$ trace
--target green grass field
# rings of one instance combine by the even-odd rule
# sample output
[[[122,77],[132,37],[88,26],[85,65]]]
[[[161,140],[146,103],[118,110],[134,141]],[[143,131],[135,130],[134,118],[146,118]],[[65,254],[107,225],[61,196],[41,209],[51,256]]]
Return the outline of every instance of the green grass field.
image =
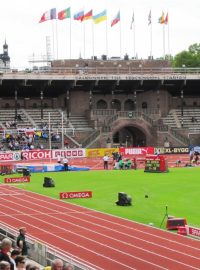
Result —
[[[49,173],[36,173],[31,175],[31,182],[26,184],[17,184],[16,186],[21,188],[39,193],[59,199],[59,192],[68,191],[87,191],[91,190],[93,193],[93,198],[87,199],[81,199],[65,200],[68,202],[77,204],[111,214],[146,224],[153,223],[156,228],[160,226],[166,211],[166,204],[168,207],[168,214],[171,216],[186,218],[188,224],[198,227],[200,227],[199,211],[200,201],[200,168],[197,167],[193,168],[178,168],[170,169],[169,173],[145,173],[143,170],[103,171],[69,172]],[[132,197],[132,206],[118,206],[114,203],[118,200],[118,192],[124,192]],[[44,176],[51,177],[55,180],[55,188],[43,188]],[[0,181],[2,183],[4,178],[1,175]],[[165,221],[162,227],[165,228]],[[144,198],[147,193],[148,198]]]

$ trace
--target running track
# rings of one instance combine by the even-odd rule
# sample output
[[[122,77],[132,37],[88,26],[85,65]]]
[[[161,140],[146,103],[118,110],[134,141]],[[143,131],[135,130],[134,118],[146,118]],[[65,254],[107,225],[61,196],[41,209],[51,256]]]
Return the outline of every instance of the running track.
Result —
[[[163,270],[167,269],[174,270],[189,270],[200,269],[200,241],[168,232],[102,213],[61,201],[50,198],[37,194],[25,191],[9,185],[1,184],[0,189],[1,204],[0,211],[0,222],[10,225],[16,229],[22,226],[26,226],[28,231],[28,235],[50,246],[63,253],[79,259],[84,262],[91,268],[99,270],[125,270],[129,269],[138,270]]]

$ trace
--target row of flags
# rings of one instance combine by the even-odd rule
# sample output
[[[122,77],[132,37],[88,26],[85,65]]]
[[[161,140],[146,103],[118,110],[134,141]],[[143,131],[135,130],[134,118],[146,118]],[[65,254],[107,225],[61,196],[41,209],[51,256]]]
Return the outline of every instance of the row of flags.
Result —
[[[86,13],[85,14],[83,9],[81,9],[81,10],[74,14],[73,19],[81,22],[86,20],[93,19],[94,24],[97,24],[103,21],[107,20],[107,11],[105,10],[100,13],[93,15],[93,9]],[[39,22],[40,23],[50,20],[58,19],[61,20],[71,18],[71,9],[69,6],[68,8],[61,11],[57,14],[56,9],[56,8],[51,9],[43,14]],[[165,17],[165,15],[163,11],[161,17],[159,17],[158,22],[158,23],[163,24],[168,24],[168,12]],[[111,22],[111,27],[112,27],[117,24],[120,20],[120,11],[118,11],[116,15]],[[151,13],[151,9],[148,16],[148,24],[149,26],[152,22]],[[134,11],[133,13],[131,23],[131,30],[135,20],[134,17]]]

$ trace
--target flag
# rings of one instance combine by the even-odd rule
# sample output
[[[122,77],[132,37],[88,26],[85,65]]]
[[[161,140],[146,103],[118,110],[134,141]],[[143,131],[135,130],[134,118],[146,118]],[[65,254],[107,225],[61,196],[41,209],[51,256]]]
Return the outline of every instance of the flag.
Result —
[[[58,15],[58,19],[61,20],[69,18],[71,18],[71,12],[70,7],[66,9],[59,12]]]
[[[165,20],[164,16],[164,12],[162,12],[162,16],[159,18],[158,23],[163,24],[164,24]]]
[[[168,24],[168,14],[167,12],[164,22],[166,24]]]
[[[83,21],[86,20],[92,19],[93,14],[92,16],[93,13],[91,9],[89,12],[84,15],[83,20]]]
[[[74,15],[74,20],[78,20],[82,21],[84,17],[84,10],[82,9],[75,14]]]
[[[111,22],[111,27],[118,23],[120,20],[120,11],[118,11],[117,15],[115,17]]]
[[[148,16],[148,25],[150,25],[152,21],[151,20],[151,9]]]
[[[44,22],[48,20],[51,20],[56,19],[56,8],[54,8],[44,13],[41,18],[39,22],[40,23]]]
[[[94,16],[93,15],[93,20],[95,24],[99,23],[105,20],[107,20],[107,14],[105,9],[104,11]]]
[[[130,29],[132,29],[132,28],[134,21],[134,10],[133,13],[131,23]]]

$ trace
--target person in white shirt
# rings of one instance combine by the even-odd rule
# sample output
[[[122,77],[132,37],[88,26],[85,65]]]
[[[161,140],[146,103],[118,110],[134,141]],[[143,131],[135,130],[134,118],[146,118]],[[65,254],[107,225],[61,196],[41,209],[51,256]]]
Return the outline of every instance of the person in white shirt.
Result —
[[[65,156],[63,159],[64,171],[68,171],[69,167],[68,169],[68,160]]]
[[[109,157],[110,156],[106,155],[103,157],[104,169],[106,169],[107,171],[108,167]]]

